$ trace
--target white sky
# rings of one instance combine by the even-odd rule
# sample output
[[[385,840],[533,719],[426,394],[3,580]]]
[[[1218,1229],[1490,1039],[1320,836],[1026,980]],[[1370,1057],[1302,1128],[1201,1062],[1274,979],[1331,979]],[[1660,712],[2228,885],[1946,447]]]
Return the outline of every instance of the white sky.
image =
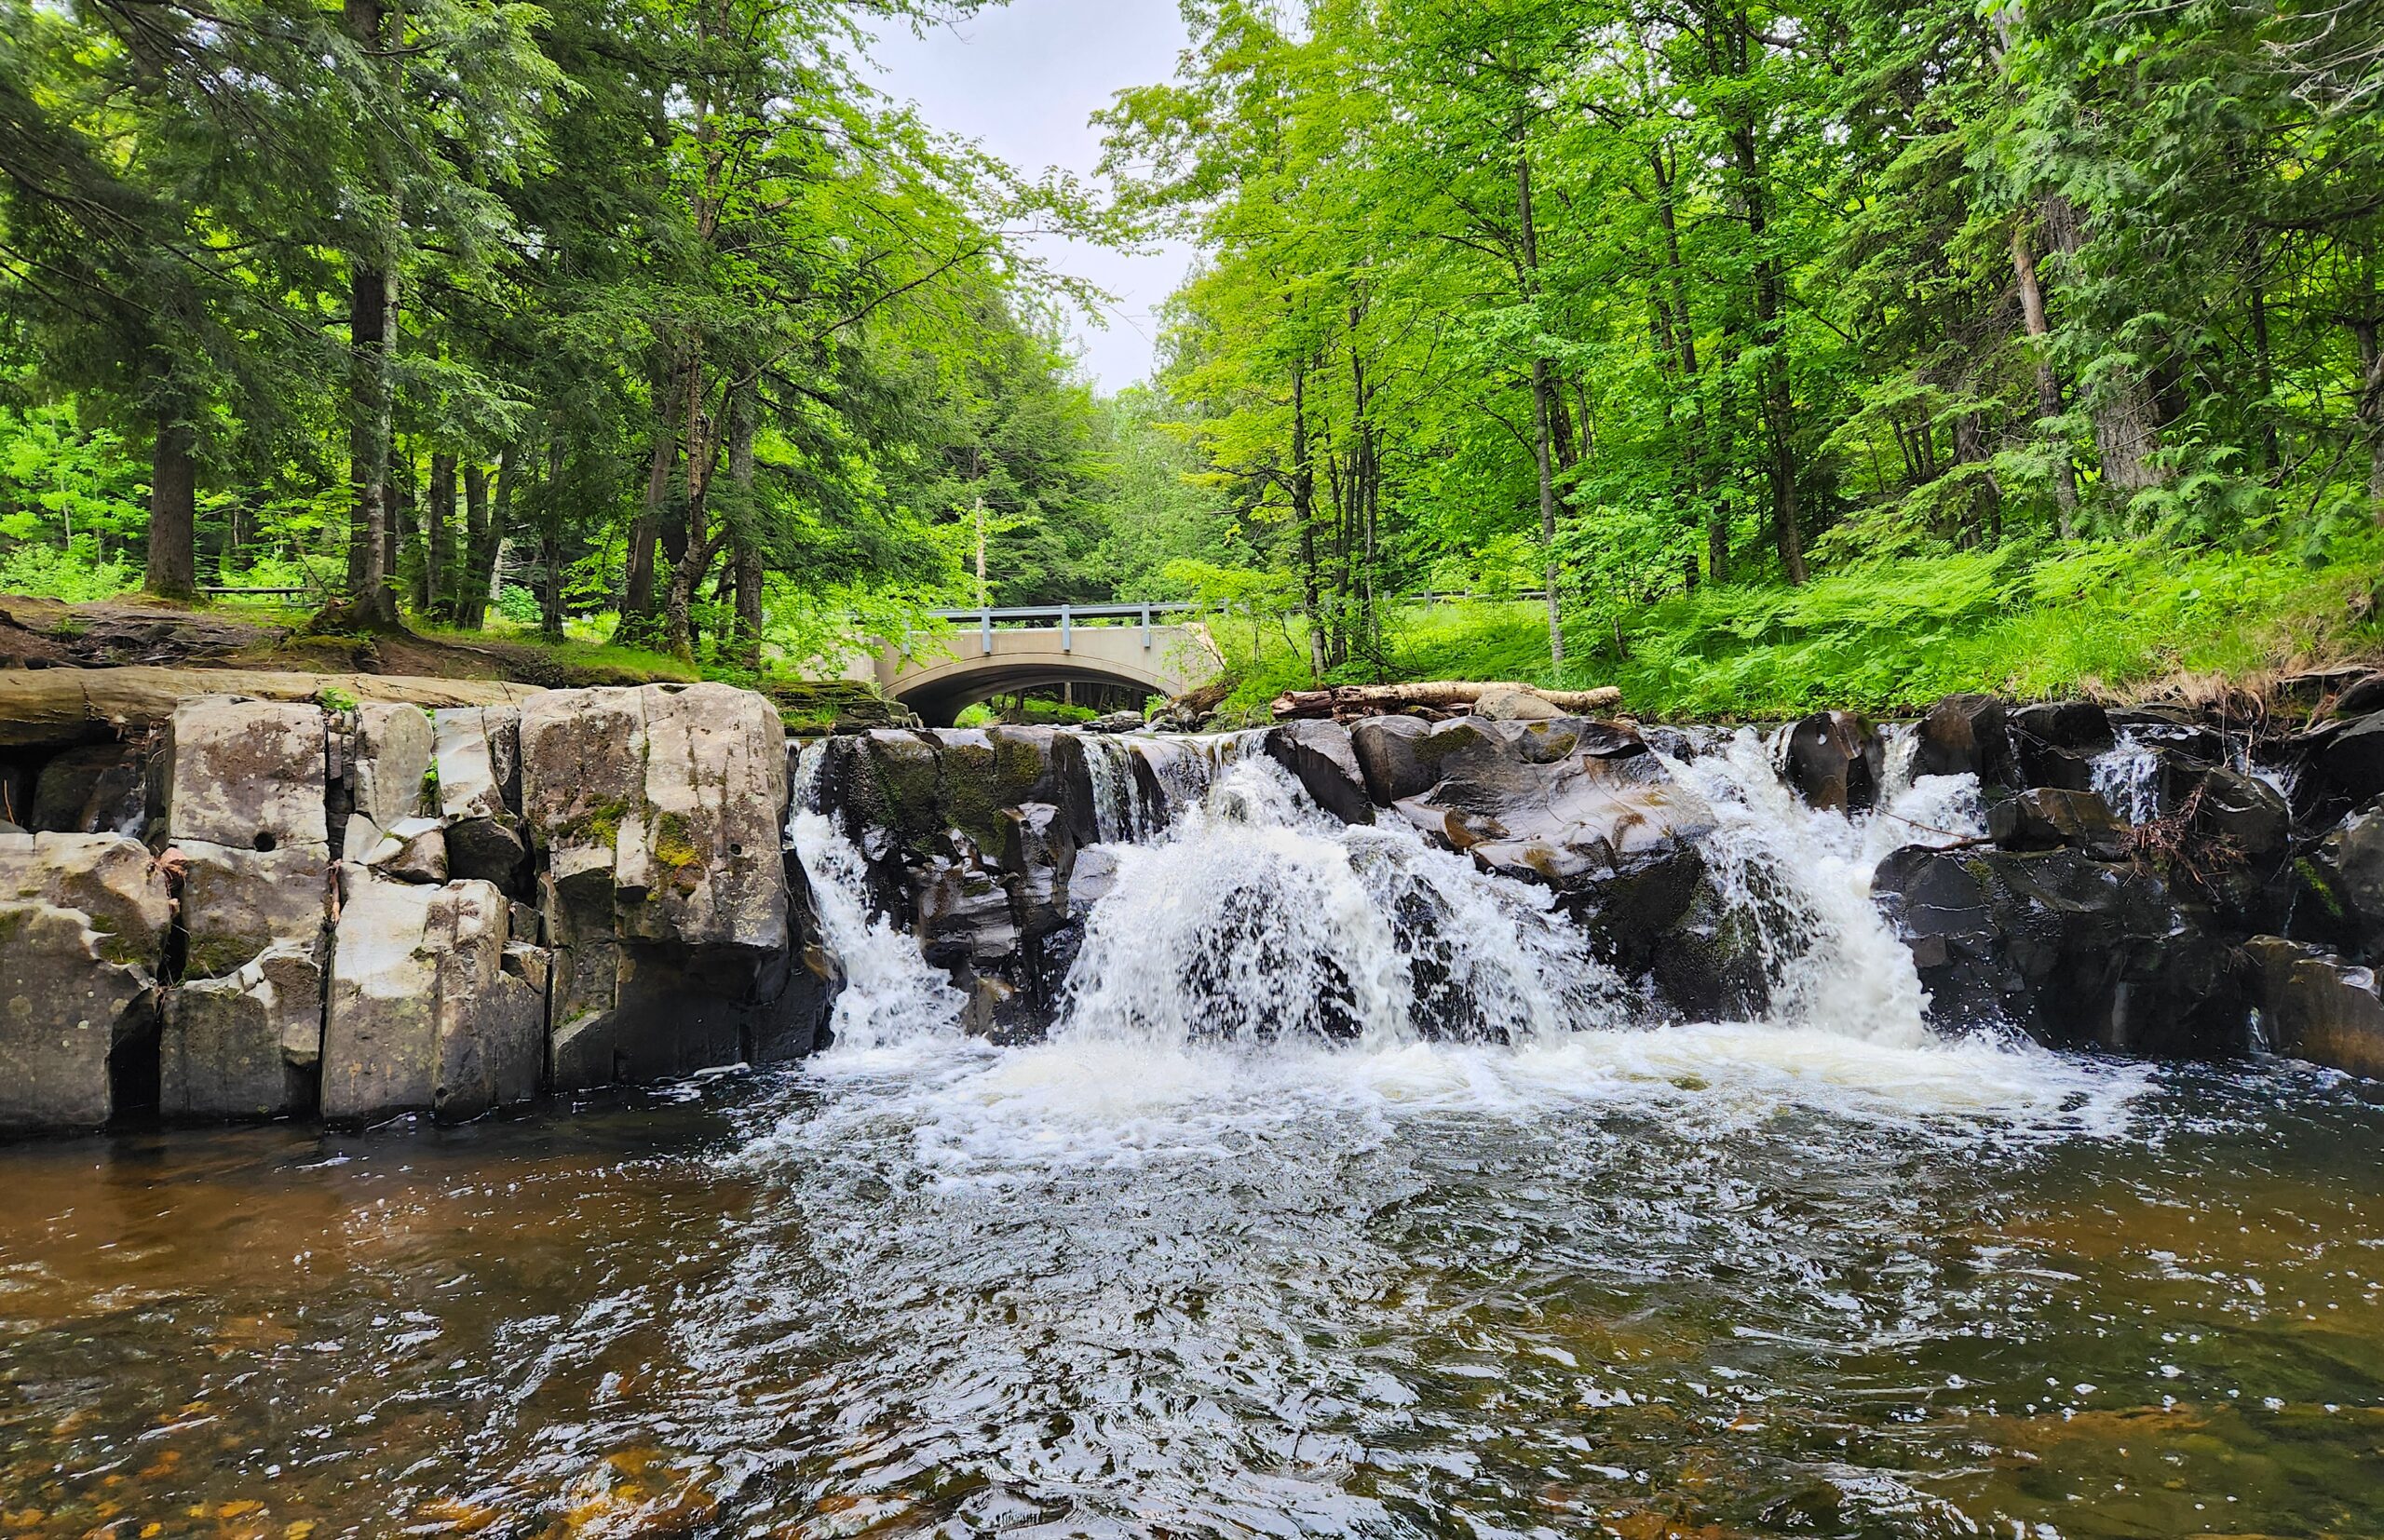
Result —
[[[1063,168],[1090,182],[1100,155],[1099,135],[1087,119],[1120,88],[1172,79],[1185,34],[1174,0],[1013,0],[917,38],[900,27],[887,27],[875,48],[879,88],[897,100],[915,101],[927,121],[938,129],[975,140],[1032,179],[1050,167]],[[1159,326],[1154,313],[1190,265],[1192,248],[1172,245],[1153,255],[1135,255],[1049,236],[1035,239],[1033,250],[1059,271],[1090,281],[1116,298],[1099,325],[1078,314],[1070,319],[1088,372],[1108,392],[1148,377]]]

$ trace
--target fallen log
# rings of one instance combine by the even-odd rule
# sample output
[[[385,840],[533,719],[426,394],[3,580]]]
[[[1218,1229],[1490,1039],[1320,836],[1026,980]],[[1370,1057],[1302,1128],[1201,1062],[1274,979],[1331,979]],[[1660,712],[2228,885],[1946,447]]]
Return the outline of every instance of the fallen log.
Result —
[[[1272,702],[1269,709],[1276,720],[1386,714],[1414,707],[1462,711],[1493,691],[1520,691],[1538,696],[1564,712],[1585,713],[1609,709],[1620,703],[1620,691],[1612,685],[1579,691],[1549,690],[1508,682],[1455,682],[1443,681],[1394,684],[1337,686],[1321,690],[1286,692]]]
[[[539,692],[536,687],[504,681],[461,680],[412,676],[128,666],[98,669],[52,668],[0,670],[0,749],[53,749],[121,737],[165,722],[180,699],[229,693],[267,700],[311,700],[329,691],[356,699],[414,705],[431,709],[518,703]]]

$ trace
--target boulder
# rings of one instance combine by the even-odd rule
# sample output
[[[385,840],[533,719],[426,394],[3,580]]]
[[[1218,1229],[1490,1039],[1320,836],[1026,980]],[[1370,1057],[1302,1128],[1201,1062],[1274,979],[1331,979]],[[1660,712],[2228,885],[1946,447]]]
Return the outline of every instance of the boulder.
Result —
[[[537,851],[539,905],[553,955],[550,1070],[557,1087],[663,1078],[752,1059],[806,1051],[825,1010],[821,976],[806,966],[815,937],[797,937],[781,831],[789,796],[784,727],[764,696],[717,684],[556,692],[525,704],[519,723],[522,813]]]
[[[2341,718],[2357,718],[2384,710],[2384,672],[2369,672],[2350,682],[2333,701],[2329,709],[2330,714]]]
[[[351,810],[341,854],[345,860],[365,860],[399,823],[438,815],[439,792],[435,783],[434,726],[431,713],[418,707],[367,701],[356,707],[342,778],[350,798]]]
[[[1875,876],[1874,890],[1911,952],[1930,1002],[1931,1020],[1950,1028],[2012,1026],[2052,1046],[2094,1044],[2116,1050],[2173,1055],[2232,1050],[2240,1046],[2248,994],[2243,958],[2208,925],[2208,915],[2177,902],[2157,875],[2138,865],[2099,861],[2073,849],[2025,852],[1910,846],[1890,855]]]
[[[488,881],[513,897],[533,891],[526,879],[529,852],[522,831],[513,819],[471,817],[450,824],[443,833],[448,877],[458,880]]]
[[[95,1128],[154,1095],[156,1036],[155,979],[164,956],[172,907],[166,877],[139,843],[117,835],[0,834],[0,1134]]]
[[[1292,721],[1265,731],[1263,750],[1293,776],[1318,807],[1347,824],[1373,824],[1375,811],[1348,728],[1326,718]]]
[[[1470,714],[1491,721],[1547,721],[1565,716],[1566,712],[1536,691],[1507,684],[1500,684],[1484,689],[1471,704]]]
[[[536,1095],[547,1057],[543,952],[509,941],[509,902],[488,883],[455,883],[435,887],[387,881],[351,862],[341,869],[342,908],[334,942],[321,1058],[321,1110],[327,1120],[368,1124],[408,1112],[430,1112],[442,1120],[462,1120]]]
[[[159,1109],[164,1117],[184,1120],[245,1120],[305,1114],[314,1110],[322,1039],[323,976],[318,946],[310,939],[305,945],[277,943],[224,977],[184,982],[164,993],[159,1041]]]
[[[2244,946],[2256,969],[2258,1004],[2269,1044],[2274,1050],[2372,1079],[2384,1079],[2384,1001],[2373,968],[2348,963],[2335,954],[2277,937],[2255,937]]]
[[[1420,719],[1403,716],[1381,716],[1361,720],[1349,729],[1352,750],[1371,799],[1378,807],[1390,807],[1402,800],[1428,791],[1440,779],[1436,765],[1419,752],[1422,741],[1432,734],[1432,725]]]
[[[2326,735],[2311,763],[2326,790],[2355,805],[2365,804],[2384,793],[2384,710],[2349,721]]]
[[[2201,770],[2196,777],[2200,796],[2193,802],[2195,830],[2206,839],[2226,841],[2228,847],[2256,862],[2283,852],[2292,831],[2292,813],[2282,794],[2265,781],[2223,766],[2213,766]]]
[[[2016,786],[2019,777],[2002,700],[1987,695],[1962,694],[1945,696],[1930,708],[1915,727],[1917,741],[1913,769],[1916,775],[1974,774],[1984,784]]]
[[[518,817],[520,811],[520,708],[503,706],[442,709],[432,713],[434,760],[437,775],[439,816],[452,822],[482,819],[503,821]]]
[[[2036,851],[2066,847],[2081,850],[2099,859],[2115,860],[2126,858],[2129,839],[2128,827],[2115,816],[2100,794],[2051,788],[2034,788],[1989,802],[1987,809],[1988,837],[2007,850]]]
[[[449,880],[449,864],[445,831],[435,817],[412,817],[397,819],[361,857],[349,853],[352,859],[392,879],[437,885]]]
[[[1744,999],[1748,958],[1731,951],[1749,933],[1727,924],[1699,845],[1715,828],[1712,809],[1630,730],[1581,719],[1510,723],[1467,718],[1444,723],[1397,746],[1437,777],[1424,791],[1397,800],[1396,811],[1431,842],[1470,855],[1482,869],[1551,888],[1565,913],[1587,930],[1599,955],[1631,977],[1646,976],[1673,1008],[1688,1014],[1717,1014],[1725,1001]]]
[[[1130,709],[1100,715],[1081,724],[1081,731],[1103,735],[1111,735],[1143,730],[1147,723],[1141,713]]]
[[[1863,716],[1847,711],[1824,711],[1805,717],[1789,729],[1785,746],[1785,777],[1809,804],[1823,811],[1866,811],[1876,804],[1884,779],[1886,754],[1882,739]]]
[[[170,842],[196,841],[260,851],[304,846],[329,858],[325,791],[326,726],[324,712],[315,705],[252,701],[232,696],[210,696],[183,701],[169,719],[161,755],[165,836]]]
[[[147,751],[138,741],[82,746],[64,750],[43,765],[36,780],[26,825],[34,831],[117,834],[138,838],[145,836],[147,821]]]

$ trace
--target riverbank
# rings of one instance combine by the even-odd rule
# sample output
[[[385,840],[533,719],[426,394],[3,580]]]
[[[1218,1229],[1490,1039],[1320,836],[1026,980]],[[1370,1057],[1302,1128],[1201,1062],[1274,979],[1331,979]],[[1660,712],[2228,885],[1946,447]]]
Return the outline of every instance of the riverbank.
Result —
[[[1674,723],[1787,720],[1815,709],[1859,709],[1877,718],[1915,716],[1945,694],[1978,691],[2020,700],[2090,697],[2115,703],[2207,698],[2230,691],[2258,696],[2276,677],[2384,657],[2384,621],[2376,589],[2384,573],[2384,539],[2364,531],[2322,552],[2246,552],[2090,542],[1885,561],[1833,573],[1804,587],[1710,585],[1646,605],[1584,605],[1568,615],[1566,667],[1551,669],[1544,608],[1537,602],[1403,604],[1387,626],[1389,679],[1509,679],[1567,688],[1618,685],[1626,711],[1643,720]],[[1297,622],[1258,629],[1238,621],[1213,628],[1237,673],[1227,716],[1255,722],[1276,694],[1313,686]],[[1372,682],[1374,669],[1353,663],[1341,682]]]

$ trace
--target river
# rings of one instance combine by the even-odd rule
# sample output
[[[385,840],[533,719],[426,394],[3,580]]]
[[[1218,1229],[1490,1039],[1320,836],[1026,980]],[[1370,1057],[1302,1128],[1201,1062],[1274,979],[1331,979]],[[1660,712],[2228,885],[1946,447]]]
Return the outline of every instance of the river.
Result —
[[[350,1136],[285,1127],[21,1144],[0,1155],[0,1533],[34,1535],[1292,1535],[1944,1536],[2351,1535],[2384,1532],[2384,1087],[2273,1060],[2162,1067],[1926,1033],[1908,965],[1866,904],[1868,864],[1917,830],[1959,835],[1965,787],[1900,784],[1893,829],[1777,803],[1751,739],[1688,768],[1725,816],[1718,847],[1774,885],[1776,1012],[1764,1023],[1652,1027],[1535,898],[1393,831],[1342,830],[1304,811],[1270,766],[1226,763],[1156,838],[1126,845],[1077,968],[1072,1012],[1048,1044],[1000,1049],[957,1034],[951,992],[860,905],[833,835],[797,817],[826,922],[852,970],[834,1047],[808,1063],[444,1128],[412,1124]],[[1458,1041],[1420,1038],[1422,1011],[1470,1023]]]

